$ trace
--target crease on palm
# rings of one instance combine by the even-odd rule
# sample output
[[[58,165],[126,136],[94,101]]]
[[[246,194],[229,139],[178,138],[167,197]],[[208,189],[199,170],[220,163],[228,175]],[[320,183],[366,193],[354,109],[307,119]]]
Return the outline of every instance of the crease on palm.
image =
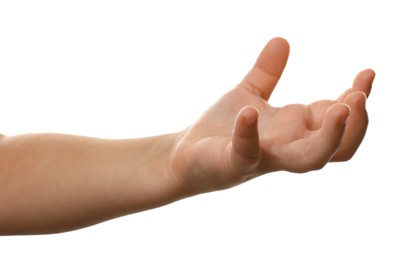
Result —
[[[197,122],[186,130],[185,134],[180,143],[179,152],[181,169],[192,178],[207,180],[206,175],[215,176],[210,179],[214,187],[228,187],[256,176],[242,174],[251,171],[233,164],[230,157],[236,121],[242,109],[248,105],[253,106],[259,112],[257,128],[259,135],[261,153],[258,162],[253,164],[257,175],[273,171],[284,170],[295,172],[303,172],[318,169],[330,161],[341,161],[348,160],[355,152],[362,140],[368,123],[367,115],[364,107],[357,103],[363,103],[370,92],[375,73],[371,70],[366,70],[360,73],[355,79],[352,87],[347,90],[335,100],[320,100],[308,105],[294,104],[281,107],[273,107],[267,102],[284,70],[289,52],[289,46],[285,40],[277,38],[270,41],[259,56],[255,65],[238,86],[227,93],[205,112]],[[342,115],[352,118],[345,128],[341,129],[341,125],[337,122]],[[239,162],[245,159],[242,154],[236,156]],[[318,142],[322,142],[321,147],[318,147]],[[331,140],[325,141],[325,136]],[[341,143],[343,137],[345,141]]]

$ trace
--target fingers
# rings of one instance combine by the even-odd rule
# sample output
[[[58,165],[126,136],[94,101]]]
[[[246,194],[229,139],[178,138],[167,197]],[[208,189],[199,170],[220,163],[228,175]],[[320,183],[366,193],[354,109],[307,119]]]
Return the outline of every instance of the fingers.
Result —
[[[287,62],[289,54],[289,45],[287,41],[281,38],[274,38],[268,42],[260,54],[255,64],[239,86],[247,88],[250,91],[262,97],[263,99],[268,100],[272,92],[281,76]]]
[[[362,71],[355,77],[352,88],[348,90],[338,98],[338,102],[346,103],[351,108],[351,112],[344,135],[342,143],[332,160],[333,161],[345,161],[351,159],[357,150],[365,135],[368,125],[368,116],[365,105],[366,105],[366,100],[370,93],[375,76],[375,72],[370,69]]]
[[[367,69],[363,71],[362,71],[355,77],[352,88],[352,91],[361,91],[365,93],[365,94],[367,98],[370,94],[372,86],[375,76],[375,72],[371,69]]]
[[[348,95],[352,93],[357,91],[361,91],[365,93],[366,97],[368,97],[371,91],[372,86],[375,76],[375,72],[371,69],[366,69],[357,74],[357,75],[354,80],[352,87],[344,92],[336,101],[344,103]]]
[[[236,119],[233,133],[232,138],[232,146],[231,155],[232,165],[235,165],[237,167],[241,167],[237,170],[242,170],[247,172],[257,166],[258,160],[260,156],[260,145],[258,129],[258,117],[259,115],[257,109],[252,106],[244,106],[240,111]]]
[[[351,108],[351,112],[345,131],[342,143],[335,155],[332,159],[332,161],[345,161],[351,159],[357,150],[363,139],[365,135],[368,125],[368,116],[367,112],[365,108],[366,101],[366,97],[365,93],[361,91],[357,91],[350,94],[346,97],[345,103]]]
[[[329,108],[326,113],[321,128],[311,135],[305,149],[305,154],[303,163],[301,165],[302,168],[297,171],[303,171],[303,172],[322,168],[327,163],[328,163],[340,145],[344,132],[345,127],[350,114],[350,109],[347,105],[340,103],[336,103]]]

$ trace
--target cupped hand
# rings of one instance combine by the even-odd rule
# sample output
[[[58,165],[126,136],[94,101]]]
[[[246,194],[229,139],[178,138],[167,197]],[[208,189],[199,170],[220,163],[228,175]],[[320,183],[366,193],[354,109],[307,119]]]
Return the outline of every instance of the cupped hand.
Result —
[[[269,105],[268,100],[284,70],[289,54],[289,45],[284,39],[274,38],[267,44],[257,59],[256,63],[239,85],[226,94],[201,116],[199,120],[179,134],[171,156],[171,160],[174,177],[193,193],[199,193],[227,188],[269,172],[284,170],[292,172],[304,172],[320,169],[329,162],[349,160],[357,150],[364,137],[368,123],[368,116],[365,107],[366,99],[369,95],[375,74],[370,68],[361,72],[356,76],[352,88],[348,89],[336,100],[321,100],[308,105],[293,104],[282,107],[273,107]]]

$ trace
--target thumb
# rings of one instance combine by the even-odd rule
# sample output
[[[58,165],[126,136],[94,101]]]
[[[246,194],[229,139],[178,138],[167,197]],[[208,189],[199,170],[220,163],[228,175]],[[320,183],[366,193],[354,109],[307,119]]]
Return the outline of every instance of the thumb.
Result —
[[[239,112],[236,118],[232,138],[231,163],[237,169],[243,172],[249,172],[256,167],[259,161],[261,151],[260,146],[259,134],[258,129],[258,122],[259,112],[255,107],[251,106],[244,106]]]
[[[253,93],[260,95],[263,99],[268,100],[272,93],[277,83],[281,77],[287,62],[289,54],[289,44],[284,38],[274,38],[268,42],[260,54],[254,66],[245,77],[239,87],[245,87]]]

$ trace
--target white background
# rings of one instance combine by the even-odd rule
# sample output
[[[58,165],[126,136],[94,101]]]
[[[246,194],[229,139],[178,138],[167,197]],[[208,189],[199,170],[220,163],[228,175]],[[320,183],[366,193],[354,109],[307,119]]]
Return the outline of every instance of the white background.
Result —
[[[124,217],[81,230],[55,235],[20,237],[0,237],[0,259],[380,259],[414,259],[413,169],[413,113],[412,102],[414,46],[413,33],[414,15],[408,1],[147,1],[81,1],[0,1],[0,132],[9,135],[31,132],[56,132],[108,138],[141,137],[179,131],[192,122],[219,97],[238,83],[250,68],[261,49],[271,37],[282,36],[291,43],[291,56],[284,75],[269,103],[276,106],[292,103],[307,103],[319,99],[334,98],[351,85],[356,72],[369,67],[375,69],[377,76],[369,102],[370,124],[366,138],[355,157],[347,163],[332,164],[319,171],[301,175],[282,172],[270,174],[229,190],[197,196],[157,209]]]

